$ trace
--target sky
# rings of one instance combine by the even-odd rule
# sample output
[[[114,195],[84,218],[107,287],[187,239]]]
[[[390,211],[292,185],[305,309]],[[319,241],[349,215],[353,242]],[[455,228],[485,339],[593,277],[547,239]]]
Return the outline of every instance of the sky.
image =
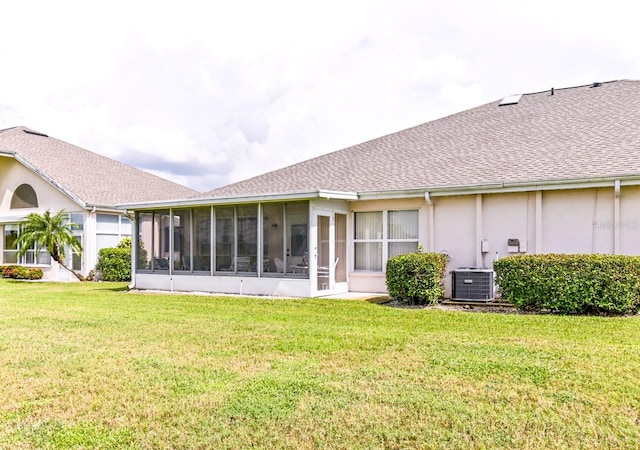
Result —
[[[0,129],[22,125],[153,173],[203,192],[512,95],[621,79],[640,79],[640,29],[636,2],[616,0],[602,1],[411,0],[231,1],[33,1],[2,2],[0,25]]]

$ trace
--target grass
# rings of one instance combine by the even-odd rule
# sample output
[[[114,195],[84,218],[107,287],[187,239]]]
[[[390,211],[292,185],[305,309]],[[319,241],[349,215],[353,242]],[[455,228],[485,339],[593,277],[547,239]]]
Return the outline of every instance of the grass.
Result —
[[[363,302],[309,299],[289,300],[126,293],[124,284],[98,283],[49,284],[0,281],[0,448],[536,448],[640,448],[640,317],[569,317],[475,313],[456,311],[395,309]]]

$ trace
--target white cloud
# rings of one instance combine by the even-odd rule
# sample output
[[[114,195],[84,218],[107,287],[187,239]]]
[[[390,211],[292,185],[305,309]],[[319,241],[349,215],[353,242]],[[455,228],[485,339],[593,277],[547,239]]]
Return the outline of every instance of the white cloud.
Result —
[[[119,1],[104,3],[73,1],[27,1],[3,5],[4,22],[0,30],[0,82],[5,88],[0,99],[0,126],[25,125],[202,190],[206,190],[401,129],[508,95],[620,78],[639,78],[640,66],[639,34],[633,14],[619,14],[628,9],[625,2],[555,2],[515,3],[503,0],[434,2],[417,0],[328,2],[271,1],[207,2],[188,0],[181,2]]]

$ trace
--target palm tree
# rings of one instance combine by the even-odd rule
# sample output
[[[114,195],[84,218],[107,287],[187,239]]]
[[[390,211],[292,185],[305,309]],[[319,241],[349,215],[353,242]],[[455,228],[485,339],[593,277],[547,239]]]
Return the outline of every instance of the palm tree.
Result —
[[[75,272],[65,265],[64,261],[65,255],[65,247],[70,246],[74,252],[81,252],[82,248],[81,244],[73,235],[73,229],[79,228],[77,224],[67,222],[67,215],[63,209],[53,216],[48,209],[44,214],[32,213],[28,215],[16,242],[19,249],[17,255],[19,258],[35,246],[36,252],[36,258],[39,253],[41,248],[46,248],[52,258],[66,269],[73,273],[80,281],[84,281],[82,275]]]

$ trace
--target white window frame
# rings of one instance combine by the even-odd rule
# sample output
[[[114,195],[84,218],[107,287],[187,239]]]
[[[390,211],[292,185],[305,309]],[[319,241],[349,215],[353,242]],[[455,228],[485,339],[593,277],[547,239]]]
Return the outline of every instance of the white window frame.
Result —
[[[97,251],[104,247],[97,247],[97,244],[99,240],[99,236],[113,236],[117,237],[117,242],[113,246],[117,245],[121,241],[126,237],[131,237],[133,230],[133,221],[127,217],[123,215],[119,214],[97,213],[95,218],[96,224],[96,242]],[[118,218],[117,225],[118,229],[117,232],[99,232],[99,225],[100,223],[98,217],[100,216],[114,216]],[[129,220],[129,233],[124,233],[124,228],[127,224],[123,224],[123,219]]]
[[[17,259],[17,263],[12,263],[5,261],[4,255],[8,252],[17,253],[20,249],[10,250],[4,248],[4,238],[7,225],[8,226],[16,226],[18,229],[18,237],[22,231],[23,227],[23,223],[7,223],[3,224],[2,243],[2,265],[11,265],[13,264],[30,267],[47,266],[51,266],[51,257],[46,249],[44,248],[37,252],[35,246],[27,250],[27,252]],[[28,259],[33,259],[34,263],[27,263]],[[39,262],[42,258],[47,262]],[[36,257],[36,253],[39,255]]]
[[[84,236],[84,229],[85,213],[81,211],[72,211],[67,213],[67,223],[75,223],[80,227],[72,229],[72,235],[77,239],[84,250],[85,241]],[[76,253],[70,245],[65,248],[66,259],[64,263],[74,271],[82,272],[84,263],[84,251]],[[79,255],[80,261],[80,267],[75,267],[73,260],[73,255]],[[78,215],[82,218],[82,222],[72,222],[73,215]]]
[[[408,239],[393,239],[389,238],[388,226],[389,224],[389,212],[404,211],[417,211],[418,230],[420,226],[420,218],[418,209],[393,209],[389,210],[361,211],[354,211],[353,216],[354,229],[353,238],[353,252],[354,256],[353,261],[353,270],[356,272],[386,273],[386,263],[389,258],[389,244],[394,243],[405,243],[416,242],[416,249],[419,248],[420,242],[419,237]],[[355,248],[357,243],[381,243],[382,251],[381,271],[372,271],[364,269],[356,269],[356,253]],[[382,237],[378,239],[359,239],[355,236],[356,224],[357,221],[356,216],[361,213],[382,213]]]

